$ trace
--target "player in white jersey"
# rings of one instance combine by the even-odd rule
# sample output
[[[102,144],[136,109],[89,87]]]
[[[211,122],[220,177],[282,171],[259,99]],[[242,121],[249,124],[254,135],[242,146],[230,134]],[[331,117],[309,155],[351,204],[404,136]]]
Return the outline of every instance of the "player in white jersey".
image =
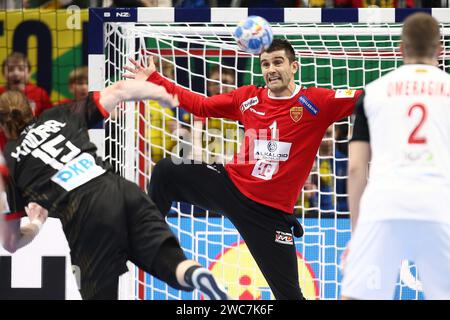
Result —
[[[402,258],[416,263],[426,299],[450,299],[450,75],[438,68],[438,57],[441,51],[439,25],[433,17],[424,13],[417,13],[407,18],[403,25],[401,50],[404,60],[404,65],[368,85],[364,96],[357,107],[353,135],[349,148],[349,167],[348,190],[353,233],[343,265],[342,299],[392,299]]]

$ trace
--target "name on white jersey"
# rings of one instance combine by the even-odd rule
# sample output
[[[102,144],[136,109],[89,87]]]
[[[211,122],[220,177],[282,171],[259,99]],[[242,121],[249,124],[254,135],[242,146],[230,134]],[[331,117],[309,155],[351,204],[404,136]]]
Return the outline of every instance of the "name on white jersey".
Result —
[[[257,96],[255,96],[243,102],[240,107],[240,111],[243,113],[248,109],[253,106],[259,103],[259,100]]]
[[[398,81],[389,83],[387,87],[387,97],[398,96],[412,96],[421,95],[450,97],[450,83],[446,83],[439,81],[430,81],[408,80]]]
[[[11,157],[15,158],[19,163],[22,156],[26,156],[32,152],[36,148],[48,139],[52,133],[60,132],[61,128],[66,127],[66,123],[62,123],[55,120],[49,120],[35,128],[30,129],[26,134],[25,138],[20,145],[16,147],[16,151],[11,153]]]

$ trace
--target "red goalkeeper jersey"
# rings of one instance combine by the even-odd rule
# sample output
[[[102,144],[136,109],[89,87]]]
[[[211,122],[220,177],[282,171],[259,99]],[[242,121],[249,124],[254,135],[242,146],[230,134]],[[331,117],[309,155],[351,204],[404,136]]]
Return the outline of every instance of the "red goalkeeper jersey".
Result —
[[[254,86],[243,86],[230,93],[206,97],[182,88],[165,79],[155,71],[147,80],[156,84],[163,85],[169,93],[177,94],[182,107],[197,116],[206,117],[226,118],[240,121],[244,125],[245,135],[239,152],[225,167],[229,176],[239,190],[247,197],[257,202],[292,214],[294,206],[298,199],[303,185],[308,176],[315,159],[316,154],[327,128],[334,122],[351,115],[360,92],[351,90],[334,90],[318,88],[306,88],[298,86],[293,96],[280,98],[268,96],[268,89]]]

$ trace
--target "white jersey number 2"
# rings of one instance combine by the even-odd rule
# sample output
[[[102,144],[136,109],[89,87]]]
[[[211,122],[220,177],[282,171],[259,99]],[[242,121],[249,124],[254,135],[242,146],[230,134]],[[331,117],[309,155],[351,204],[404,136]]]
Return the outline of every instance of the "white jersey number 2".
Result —
[[[419,113],[420,115],[420,119],[419,121],[409,136],[408,141],[409,144],[426,144],[427,142],[427,138],[423,136],[419,133],[424,124],[427,119],[427,109],[425,105],[419,103],[411,106],[408,111],[408,116],[411,117],[413,116],[413,113]]]

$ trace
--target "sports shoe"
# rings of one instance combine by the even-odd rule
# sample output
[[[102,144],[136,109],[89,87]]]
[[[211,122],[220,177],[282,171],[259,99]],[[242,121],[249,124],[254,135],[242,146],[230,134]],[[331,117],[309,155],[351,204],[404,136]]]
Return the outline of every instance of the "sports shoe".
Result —
[[[205,268],[201,267],[195,270],[192,274],[191,280],[194,287],[200,291],[204,294],[207,300],[231,300],[226,291],[226,290],[221,287],[216,281],[214,277],[210,271]]]

